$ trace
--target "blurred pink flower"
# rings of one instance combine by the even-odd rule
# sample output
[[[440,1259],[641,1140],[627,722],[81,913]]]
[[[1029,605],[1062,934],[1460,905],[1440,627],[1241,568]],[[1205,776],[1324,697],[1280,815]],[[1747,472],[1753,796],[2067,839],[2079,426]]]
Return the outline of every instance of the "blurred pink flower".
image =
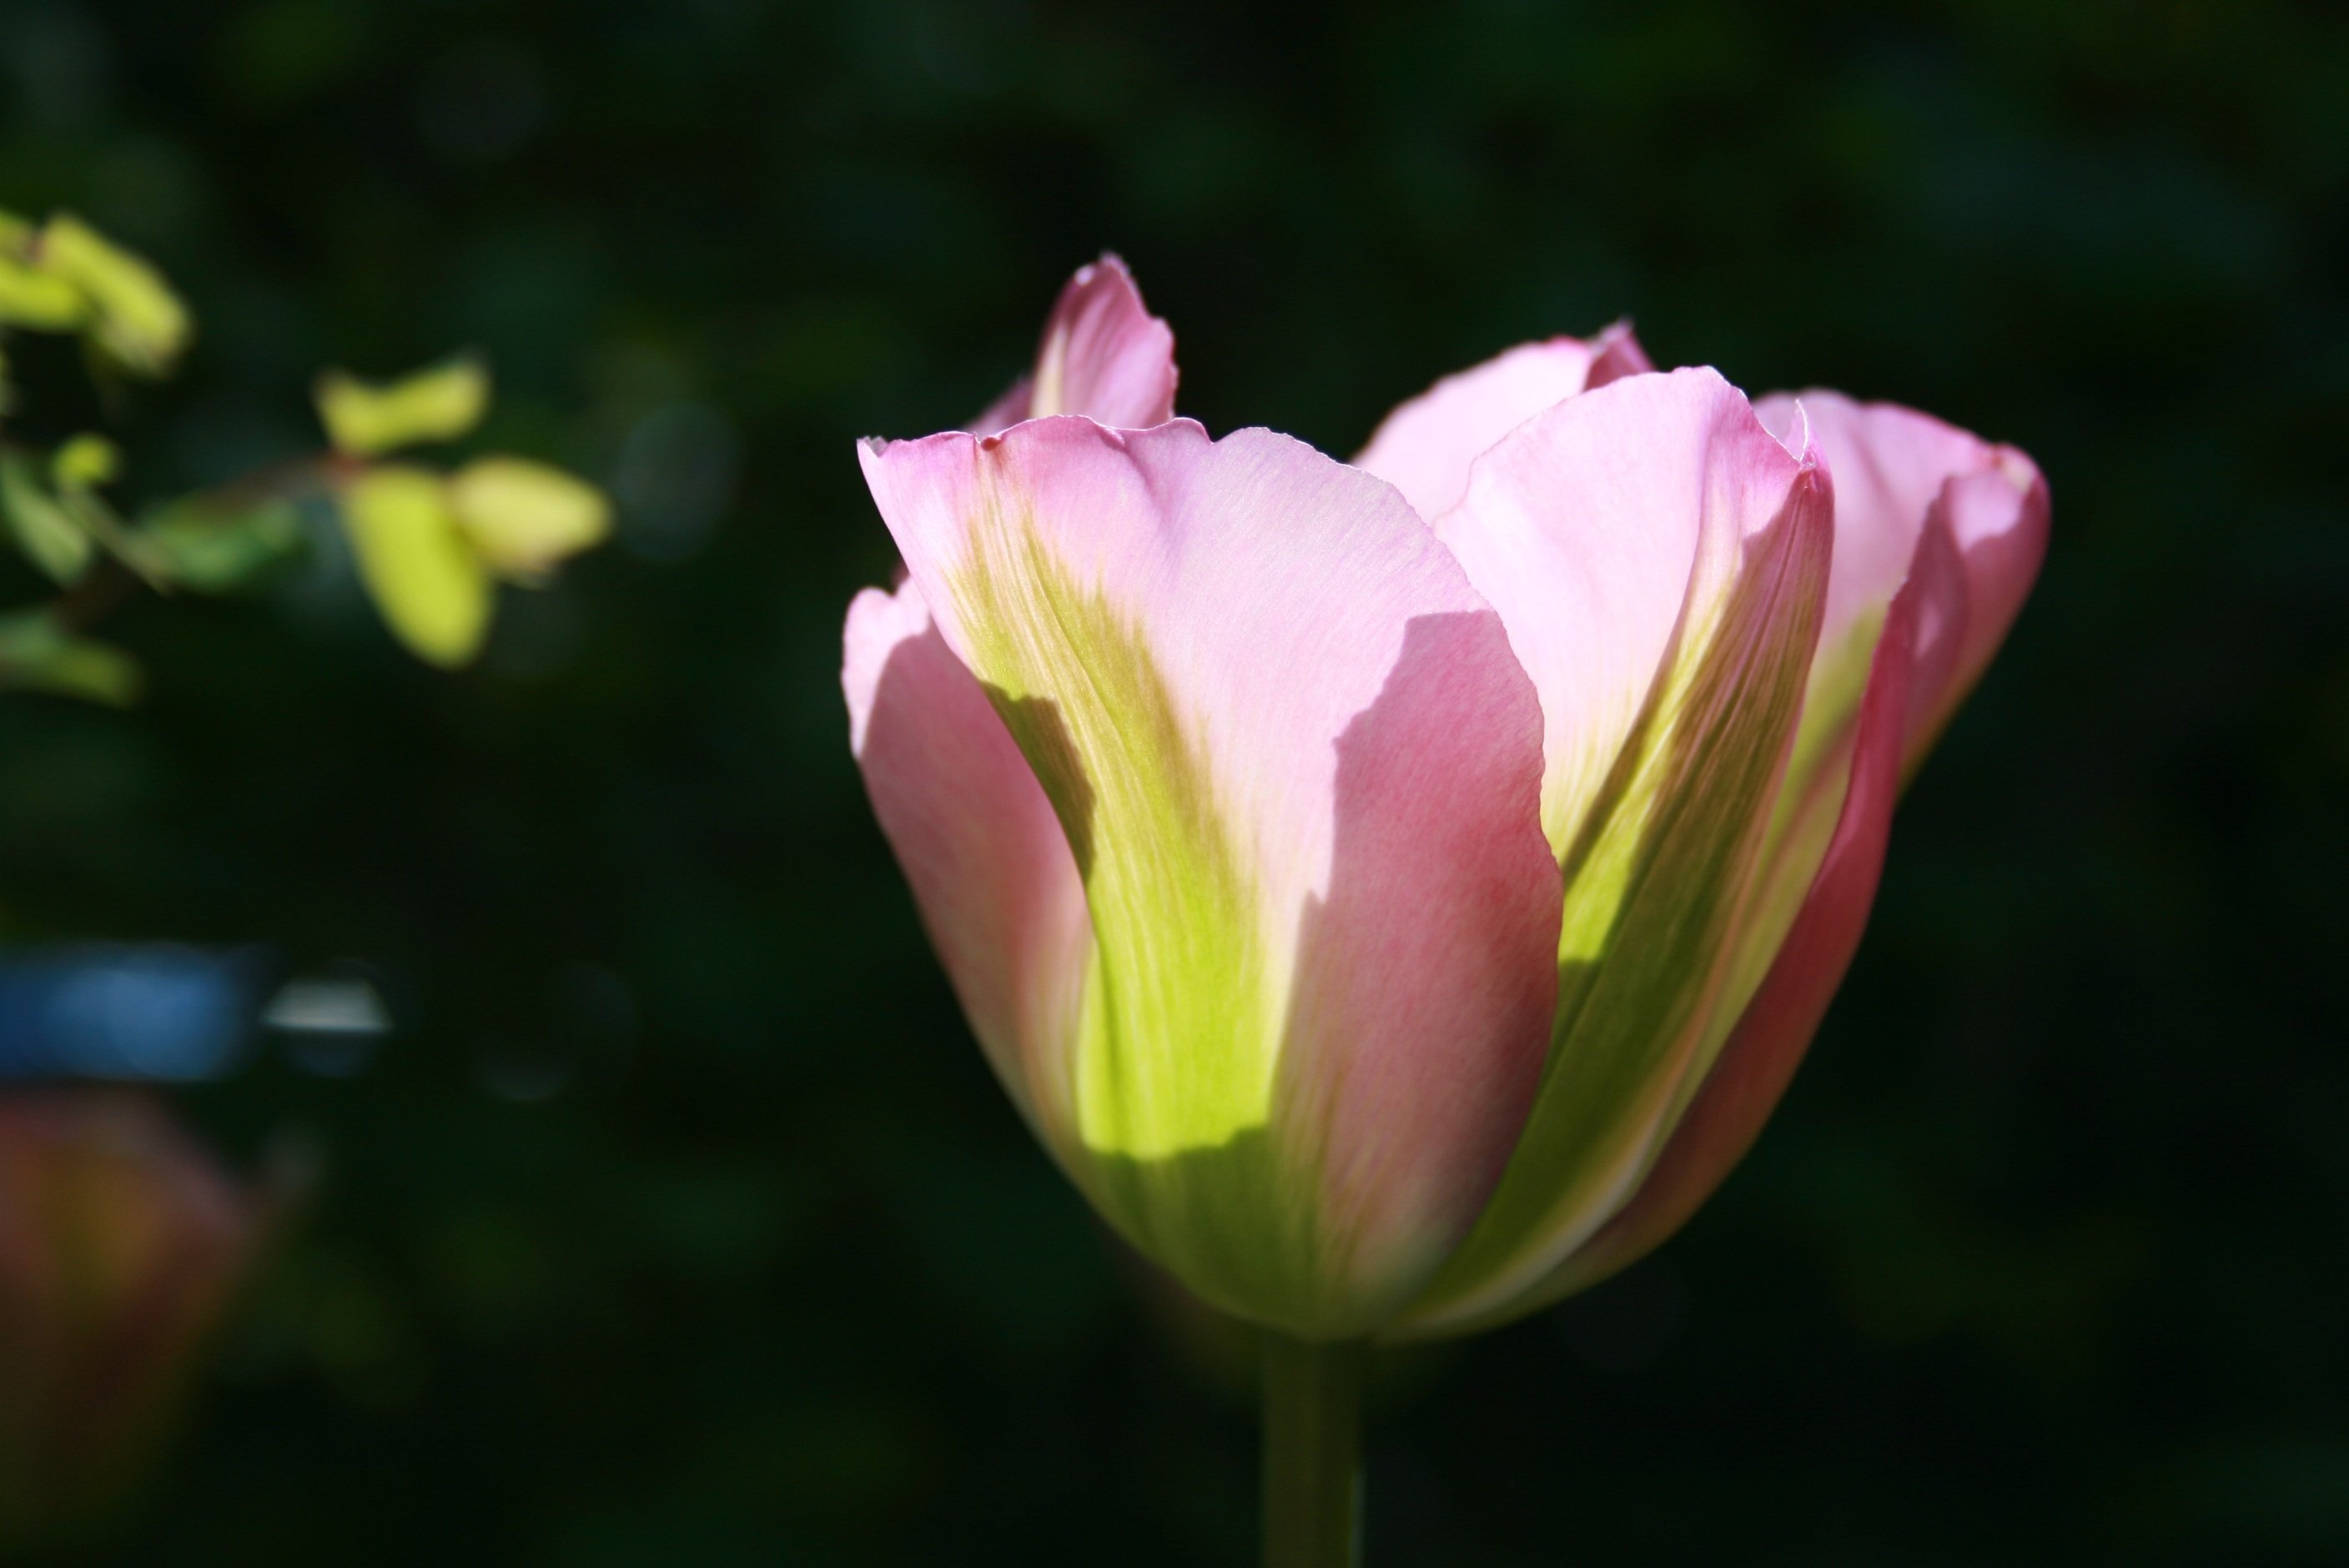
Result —
[[[130,1091],[59,1088],[0,1096],[0,1542],[73,1528],[109,1505],[136,1476],[175,1412],[198,1356],[251,1264],[265,1224],[261,1198],[231,1181],[153,1100]]]
[[[1173,339],[1113,257],[1078,273],[1051,315],[1034,372],[968,431],[864,446],[864,469],[909,578],[851,606],[843,672],[854,747],[878,814],[981,1045],[1037,1134],[1111,1223],[1213,1305],[1308,1339],[1459,1333],[1532,1310],[1620,1269],[1681,1224],[1748,1148],[1788,1080],[1853,954],[1873,897],[1898,789],[2004,638],[2044,552],[2048,491],[2029,459],[1908,410],[1819,391],[1753,403],[1710,368],[1656,373],[1628,327],[1516,347],[1396,408],[1350,466],[1263,428],[1215,438],[1173,412]]]

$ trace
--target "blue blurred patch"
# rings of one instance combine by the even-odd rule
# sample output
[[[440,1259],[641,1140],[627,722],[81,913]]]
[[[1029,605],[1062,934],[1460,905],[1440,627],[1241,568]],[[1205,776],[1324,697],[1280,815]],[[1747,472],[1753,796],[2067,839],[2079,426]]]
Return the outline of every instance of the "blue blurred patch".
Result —
[[[90,944],[51,948],[0,960],[0,1082],[59,1078],[187,1082],[220,1078],[242,1063],[254,1036],[262,966],[252,954],[210,952],[171,944]]]

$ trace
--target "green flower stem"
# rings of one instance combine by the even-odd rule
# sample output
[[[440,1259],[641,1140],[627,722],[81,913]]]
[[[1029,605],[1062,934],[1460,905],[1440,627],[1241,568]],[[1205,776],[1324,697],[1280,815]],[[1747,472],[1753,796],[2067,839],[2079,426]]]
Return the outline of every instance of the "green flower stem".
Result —
[[[1263,1531],[1265,1568],[1356,1568],[1360,1559],[1361,1518],[1360,1424],[1363,1347],[1357,1344],[1317,1344],[1264,1332],[1264,1460]]]

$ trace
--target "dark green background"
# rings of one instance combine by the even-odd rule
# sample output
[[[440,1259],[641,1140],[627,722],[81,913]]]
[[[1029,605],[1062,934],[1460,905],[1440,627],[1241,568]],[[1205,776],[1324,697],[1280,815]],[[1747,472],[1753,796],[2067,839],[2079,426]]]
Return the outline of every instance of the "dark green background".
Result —
[[[1218,430],[1261,422],[1350,451],[1390,403],[1507,343],[1633,315],[1660,360],[1715,363],[1749,388],[1823,383],[1916,404],[2033,452],[2054,486],[2054,552],[2011,645],[1906,802],[1872,933],[1806,1071],[1753,1161],[1681,1239],[1612,1287],[1402,1375],[1371,1436],[1372,1564],[2328,1563],[2349,1557],[2349,1023],[2339,911],[2349,875],[2349,19],[2338,5],[2192,3],[1231,5],[515,3],[0,4],[0,206],[70,206],[156,257],[197,305],[204,335],[181,380],[131,405],[135,483],[158,492],[302,449],[309,376],[324,362],[387,374],[471,343],[494,357],[503,394],[488,442],[572,463],[619,491],[628,538],[505,613],[481,666],[447,678],[403,658],[332,574],[247,604],[144,603],[109,627],[153,668],[150,703],[129,717],[21,697],[0,706],[0,903],[6,934],[273,942],[295,965],[363,959],[390,976],[405,1027],[360,1077],[318,1078],[275,1053],[188,1109],[240,1161],[292,1135],[325,1159],[320,1201],[241,1327],[125,1562],[168,1563],[1243,1563],[1253,1549],[1249,1408],[1136,1287],[986,1078],[860,794],[835,683],[842,608],[894,562],[853,462],[852,438],[957,424],[1015,373],[1064,273],[1113,245],[1181,335],[1185,407]]]

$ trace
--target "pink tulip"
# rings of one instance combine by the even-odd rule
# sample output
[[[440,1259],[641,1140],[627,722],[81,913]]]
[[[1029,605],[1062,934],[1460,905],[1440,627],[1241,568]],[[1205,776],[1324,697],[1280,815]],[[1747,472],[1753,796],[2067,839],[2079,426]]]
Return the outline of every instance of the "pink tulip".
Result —
[[[1080,272],[1053,311],[1033,375],[969,431],[864,445],[866,480],[909,572],[897,592],[861,593],[848,614],[843,675],[854,746],[877,812],[980,1043],[1035,1132],[1112,1226],[1211,1304],[1308,1341],[1449,1335],[1503,1321],[1589,1284],[1657,1245],[1724,1179],[1780,1096],[1852,956],[1872,901],[1899,786],[2002,640],[2044,551],[2048,492],[2029,459],[1906,410],[1819,392],[1753,403],[1710,368],[1656,373],[1627,328],[1517,347],[1397,408],[1351,466],[1262,428],[1216,438],[1173,412],[1172,339],[1114,258]]]
[[[265,1225],[258,1196],[232,1182],[153,1101],[126,1092],[74,1089],[16,1093],[0,1100],[0,1543],[75,1528],[111,1503],[134,1476],[173,1413],[202,1344],[211,1334],[250,1264]]]

